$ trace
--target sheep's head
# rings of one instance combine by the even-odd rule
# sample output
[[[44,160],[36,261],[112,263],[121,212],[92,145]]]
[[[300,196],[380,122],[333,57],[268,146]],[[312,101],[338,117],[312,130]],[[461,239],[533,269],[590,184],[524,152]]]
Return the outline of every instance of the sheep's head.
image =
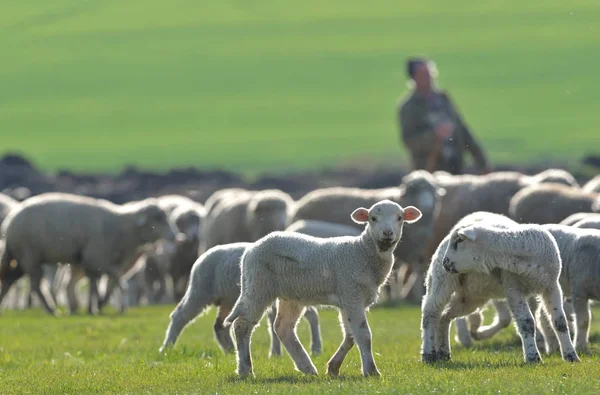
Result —
[[[294,203],[293,199],[287,194],[279,190],[265,190],[256,193],[248,203],[246,216],[248,228],[252,231],[253,240],[257,240],[274,231],[281,231],[286,228],[288,220],[288,214]]]
[[[450,273],[465,273],[474,271],[478,269],[481,262],[481,258],[477,246],[479,229],[476,225],[472,225],[456,229],[451,234],[448,241],[446,250],[443,258],[442,265],[445,270]]]
[[[172,211],[170,217],[171,221],[176,227],[185,237],[185,242],[198,242],[201,236],[201,229],[203,217],[202,212],[197,207],[191,206],[181,206]]]
[[[383,200],[373,205],[370,209],[362,208],[358,208],[350,215],[354,222],[367,225],[367,231],[375,242],[380,252],[386,252],[396,246],[402,237],[402,232],[404,223],[410,224],[416,222],[421,218],[422,214],[416,207],[410,206],[403,208],[398,204],[389,200]]]
[[[181,239],[183,235],[178,233],[177,231],[169,221],[166,212],[160,208],[155,199],[147,199],[136,203],[133,207],[137,235],[143,243],[152,243],[160,239],[164,239],[170,241],[174,241],[177,239]]]

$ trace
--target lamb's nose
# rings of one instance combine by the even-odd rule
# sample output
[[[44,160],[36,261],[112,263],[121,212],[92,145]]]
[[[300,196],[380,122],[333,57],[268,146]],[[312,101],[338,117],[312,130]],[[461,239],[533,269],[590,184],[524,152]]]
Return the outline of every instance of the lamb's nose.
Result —
[[[444,268],[447,268],[450,262],[449,258],[445,257],[443,260],[442,265]]]
[[[384,230],[383,232],[383,236],[387,238],[392,238],[393,234],[393,231],[391,230]]]

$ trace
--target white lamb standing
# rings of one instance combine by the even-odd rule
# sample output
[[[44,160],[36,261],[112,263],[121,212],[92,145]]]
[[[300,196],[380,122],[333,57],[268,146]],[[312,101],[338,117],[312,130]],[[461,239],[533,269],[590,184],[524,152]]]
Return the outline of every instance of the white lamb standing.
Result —
[[[388,200],[376,202],[370,209],[358,208],[352,212],[351,217],[357,223],[366,225],[361,235],[336,237],[325,239],[289,232],[274,232],[262,238],[246,249],[242,258],[241,293],[232,312],[225,320],[226,325],[233,324],[237,355],[237,373],[242,377],[253,374],[250,346],[252,332],[268,307],[277,300],[278,311],[275,323],[275,331],[300,372],[317,375],[317,370],[297,336],[295,328],[306,306],[321,305],[333,306],[339,310],[344,339],[334,356],[328,361],[327,374],[338,375],[341,364],[356,341],[360,351],[363,376],[380,375],[373,358],[371,333],[366,316],[367,309],[377,300],[380,289],[391,272],[394,261],[393,252],[401,238],[404,223],[413,223],[419,220],[422,214],[417,208],[410,206],[403,208],[398,204]]]
[[[486,304],[491,299],[506,299],[516,322],[516,328],[522,340],[524,359],[528,362],[540,362],[541,358],[535,338],[536,333],[534,317],[527,302],[528,297],[539,295],[546,313],[551,317],[553,329],[557,334],[563,359],[570,361],[580,361],[571,341],[563,304],[563,297],[559,279],[562,264],[557,244],[550,233],[538,225],[520,224],[502,215],[485,212],[477,212],[463,217],[442,242],[434,254],[427,275],[427,292],[422,305],[422,361],[428,363],[450,359],[449,327],[452,320],[469,314]]]

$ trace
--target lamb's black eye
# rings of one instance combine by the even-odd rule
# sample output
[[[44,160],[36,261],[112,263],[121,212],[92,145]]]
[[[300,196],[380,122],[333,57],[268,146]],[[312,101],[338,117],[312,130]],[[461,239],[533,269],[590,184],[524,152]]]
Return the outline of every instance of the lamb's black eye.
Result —
[[[373,216],[371,217],[371,221],[376,222],[377,220],[377,218]]]
[[[461,238],[459,236],[453,244],[453,249],[456,250],[457,250],[458,246],[459,243],[465,241]]]
[[[403,221],[403,218],[400,214],[397,218],[398,221]]]

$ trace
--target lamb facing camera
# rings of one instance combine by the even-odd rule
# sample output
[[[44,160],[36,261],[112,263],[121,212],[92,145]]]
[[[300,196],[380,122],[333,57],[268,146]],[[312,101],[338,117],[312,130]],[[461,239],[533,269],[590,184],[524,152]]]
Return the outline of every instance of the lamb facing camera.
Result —
[[[366,225],[360,236],[347,236],[328,238],[319,238],[291,232],[274,232],[260,239],[246,249],[242,257],[241,293],[231,313],[225,320],[225,325],[233,324],[237,355],[237,373],[241,376],[253,375],[250,347],[252,332],[269,306],[277,300],[278,306],[275,322],[275,331],[300,372],[317,375],[317,370],[297,336],[295,328],[306,306],[321,305],[333,306],[339,310],[344,339],[336,353],[328,362],[327,373],[336,376],[347,354],[356,342],[360,351],[363,375],[380,375],[375,363],[372,352],[371,332],[366,317],[366,310],[377,300],[381,287],[387,279],[394,263],[394,250],[401,238],[404,223],[413,223],[419,220],[422,214],[417,208],[410,206],[404,208],[388,199],[375,203],[370,209],[358,208],[352,212],[351,217],[355,223]]]

